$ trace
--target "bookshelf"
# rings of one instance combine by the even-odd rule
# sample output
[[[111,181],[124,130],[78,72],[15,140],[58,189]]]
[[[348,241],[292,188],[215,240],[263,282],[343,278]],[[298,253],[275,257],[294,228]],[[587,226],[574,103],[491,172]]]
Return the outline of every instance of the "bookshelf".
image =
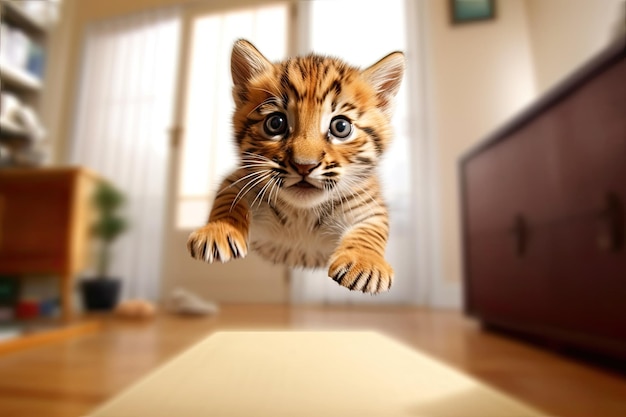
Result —
[[[44,158],[45,128],[40,122],[42,95],[45,89],[45,72],[49,35],[59,12],[60,0],[0,0],[0,168],[17,165],[39,165]]]

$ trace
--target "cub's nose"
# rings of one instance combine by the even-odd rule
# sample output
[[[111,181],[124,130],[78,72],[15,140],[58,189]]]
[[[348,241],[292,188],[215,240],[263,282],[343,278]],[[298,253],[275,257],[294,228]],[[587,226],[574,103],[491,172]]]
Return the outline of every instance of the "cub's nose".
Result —
[[[292,161],[292,166],[300,175],[305,176],[309,175],[314,169],[318,167],[321,163],[313,164],[300,164],[293,162]]]

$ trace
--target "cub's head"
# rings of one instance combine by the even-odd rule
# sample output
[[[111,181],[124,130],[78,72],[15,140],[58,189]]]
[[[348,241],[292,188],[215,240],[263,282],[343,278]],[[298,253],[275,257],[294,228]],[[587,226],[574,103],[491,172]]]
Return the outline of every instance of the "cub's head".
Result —
[[[292,58],[280,63],[271,63],[251,43],[240,39],[234,45],[231,57],[231,71],[234,85],[233,95],[236,106],[233,121],[236,143],[240,151],[241,166],[250,171],[248,179],[261,187],[261,199],[280,199],[294,207],[311,208],[333,199],[346,197],[371,175],[391,139],[390,119],[393,99],[399,89],[405,66],[404,55],[399,52],[391,53],[367,69],[361,70],[337,59],[315,55]]]

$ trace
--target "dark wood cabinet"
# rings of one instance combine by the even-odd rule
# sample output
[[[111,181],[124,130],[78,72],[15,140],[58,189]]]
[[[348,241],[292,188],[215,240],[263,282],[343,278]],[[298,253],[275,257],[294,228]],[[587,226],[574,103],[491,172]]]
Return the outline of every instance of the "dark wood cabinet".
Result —
[[[589,349],[626,360],[626,61],[623,40],[609,48],[512,121],[465,154],[460,160],[460,176],[463,228],[465,296],[466,311],[487,324],[523,332],[568,345]]]

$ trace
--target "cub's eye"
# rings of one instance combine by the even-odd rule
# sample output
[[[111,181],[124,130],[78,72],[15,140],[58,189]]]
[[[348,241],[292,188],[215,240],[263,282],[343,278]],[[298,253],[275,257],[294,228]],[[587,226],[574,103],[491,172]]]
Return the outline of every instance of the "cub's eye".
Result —
[[[331,120],[329,133],[336,138],[341,139],[345,139],[351,134],[352,130],[352,125],[350,121],[344,116],[336,116]]]
[[[286,132],[288,127],[287,118],[284,114],[279,112],[275,112],[267,116],[264,123],[264,130],[267,135],[271,137],[282,135]]]

